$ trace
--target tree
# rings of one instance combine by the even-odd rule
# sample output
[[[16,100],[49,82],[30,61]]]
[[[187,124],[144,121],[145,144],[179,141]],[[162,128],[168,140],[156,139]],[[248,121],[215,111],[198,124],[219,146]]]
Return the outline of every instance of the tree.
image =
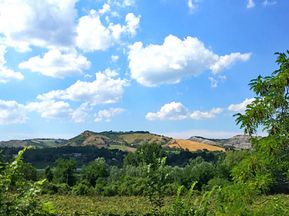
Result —
[[[50,167],[51,166],[47,166],[45,169],[45,176],[46,178],[50,183],[53,179],[53,173]]]
[[[109,173],[108,171],[108,167],[104,158],[97,158],[97,159],[91,162],[86,166],[82,169],[81,174],[81,178],[86,181],[92,186],[95,187],[96,183],[99,178],[104,178],[108,177]]]
[[[76,166],[76,161],[73,159],[58,159],[56,162],[55,173],[54,173],[56,181],[57,181],[60,183],[66,183],[67,185],[72,186],[75,184],[76,180],[75,176]]]
[[[239,113],[235,115],[236,117],[236,122],[243,128],[245,133],[253,136],[259,128],[261,128],[268,133],[268,136],[261,138],[252,137],[253,147],[253,152],[240,163],[233,171],[235,179],[242,182],[249,180],[254,185],[260,189],[265,190],[269,189],[275,191],[289,192],[288,178],[289,158],[289,55],[289,51],[286,53],[276,53],[277,57],[276,61],[280,68],[273,72],[271,76],[264,77],[260,76],[250,82],[250,89],[254,91],[256,95],[254,101],[248,105],[244,114]]]
[[[166,156],[165,152],[162,147],[162,146],[157,144],[151,143],[145,143],[137,149],[137,151],[133,153],[130,153],[125,157],[124,162],[125,165],[129,165],[138,166],[142,164],[157,164],[159,158],[162,158]]]

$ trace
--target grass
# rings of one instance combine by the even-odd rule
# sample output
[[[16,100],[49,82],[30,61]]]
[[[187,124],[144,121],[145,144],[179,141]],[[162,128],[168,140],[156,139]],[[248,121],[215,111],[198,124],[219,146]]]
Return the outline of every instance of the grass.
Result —
[[[42,201],[51,203],[59,214],[64,216],[83,215],[89,216],[96,215],[142,215],[147,214],[151,212],[151,205],[146,197],[136,196],[116,196],[112,197],[90,196],[58,195],[43,195],[40,197]],[[174,199],[173,197],[166,197],[165,200],[165,206],[169,206]]]

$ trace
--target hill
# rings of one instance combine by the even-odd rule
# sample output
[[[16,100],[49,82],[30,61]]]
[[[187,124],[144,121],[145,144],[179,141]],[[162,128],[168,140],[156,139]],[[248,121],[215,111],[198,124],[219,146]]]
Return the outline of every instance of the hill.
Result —
[[[103,132],[98,132],[100,133],[89,131],[85,131],[74,138],[68,140],[65,145],[70,146],[95,146],[99,148],[103,147],[105,148],[118,149],[128,151],[132,151],[142,144],[147,143],[155,143],[161,145],[167,144],[172,138],[160,135],[154,134],[144,131],[140,131],[118,132],[109,131]]]
[[[245,135],[237,135],[227,139],[214,139],[206,138],[198,136],[194,136],[189,138],[189,140],[202,143],[218,146],[226,148],[230,148],[238,150],[241,149],[249,149],[251,148],[251,144],[249,136]]]
[[[180,148],[186,150],[186,149],[190,151],[206,150],[211,151],[224,151],[226,150],[222,147],[215,146],[210,144],[207,144],[203,142],[194,141],[190,140],[180,139],[174,139],[176,140],[172,140],[169,144],[168,142],[168,147],[173,148]]]
[[[117,132],[112,131],[96,132],[87,130],[69,140],[61,139],[57,139],[43,138],[19,140],[1,141],[0,143],[0,147],[19,147],[32,146],[36,148],[61,147],[62,146],[75,146],[79,147],[84,146],[95,146],[99,148],[116,149],[124,151],[135,151],[137,147],[141,146],[145,143],[155,143],[162,146],[188,149],[191,151],[202,149],[206,149],[210,151],[215,151],[215,149],[231,148],[236,149],[249,149],[252,147],[248,136],[242,135],[238,135],[228,139],[211,139],[198,136],[193,136],[187,140],[175,139],[161,135],[151,133],[147,131],[139,131]]]
[[[56,147],[64,145],[64,144],[68,141],[64,139],[60,139],[42,138],[37,138],[33,139],[17,140],[4,141],[0,141],[0,147],[14,147],[16,148],[21,147],[32,146],[36,148],[41,148]]]

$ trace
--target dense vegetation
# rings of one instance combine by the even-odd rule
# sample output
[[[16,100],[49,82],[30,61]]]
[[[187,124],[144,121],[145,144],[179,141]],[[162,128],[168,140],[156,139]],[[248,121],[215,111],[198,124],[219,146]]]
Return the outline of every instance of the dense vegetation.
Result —
[[[260,76],[250,82],[250,87],[256,94],[254,102],[247,106],[245,113],[236,115],[237,122],[252,138],[253,150],[229,151],[225,153],[215,153],[199,152],[199,157],[194,157],[187,152],[168,152],[159,145],[149,143],[142,145],[134,152],[123,155],[122,163],[115,165],[106,158],[98,156],[86,164],[82,164],[81,169],[77,169],[78,162],[73,158],[59,158],[42,172],[36,172],[33,166],[22,161],[23,151],[21,151],[15,161],[10,163],[1,162],[0,169],[0,215],[66,215],[71,214],[58,209],[54,211],[50,205],[41,203],[38,199],[37,192],[41,192],[44,199],[49,200],[49,195],[53,195],[58,198],[64,195],[70,203],[72,198],[86,196],[82,199],[113,196],[132,197],[130,196],[146,197],[149,208],[142,212],[137,208],[126,212],[121,206],[113,212],[89,209],[75,210],[71,215],[179,215],[281,215],[289,215],[289,207],[288,196],[282,195],[289,192],[289,60],[288,53],[278,53],[277,61],[279,68],[271,76],[265,77]],[[269,134],[265,137],[253,136],[260,127]],[[182,154],[188,160],[184,162],[175,159]],[[36,180],[46,179],[44,182]],[[42,191],[38,190],[41,185]],[[167,197],[172,198],[167,201]]]

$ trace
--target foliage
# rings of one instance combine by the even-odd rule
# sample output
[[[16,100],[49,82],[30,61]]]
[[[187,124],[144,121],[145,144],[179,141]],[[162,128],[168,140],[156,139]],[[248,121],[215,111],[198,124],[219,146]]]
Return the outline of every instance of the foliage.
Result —
[[[22,160],[24,154],[27,149],[23,149],[23,150],[19,152],[14,161],[10,163],[5,165],[1,170],[0,175],[0,215],[10,216],[20,216],[25,215],[30,216],[39,215],[37,216],[53,215],[53,209],[49,203],[41,203],[37,197],[41,189],[41,185],[42,185],[44,181],[38,181],[33,183],[25,180],[25,176],[22,169],[25,166]]]
[[[236,121],[244,130],[246,134],[253,135],[259,127],[263,127],[263,129],[267,131],[268,136],[263,138],[254,138],[252,139],[254,151],[249,157],[244,159],[237,168],[233,171],[236,181],[246,182],[249,179],[250,184],[254,184],[256,187],[265,191],[278,192],[285,191],[289,192],[288,170],[289,164],[289,56],[289,51],[286,53],[276,53],[278,57],[276,61],[279,66],[279,69],[273,72],[271,76],[264,77],[260,76],[250,82],[250,87],[256,94],[255,100],[247,106],[245,114],[240,113],[236,114]]]
[[[86,181],[93,187],[95,186],[96,182],[99,178],[104,178],[108,177],[109,174],[108,167],[104,158],[98,158],[88,164],[87,166],[84,166],[81,172],[81,176],[82,180]]]
[[[165,171],[165,166],[166,158],[164,157],[165,158],[160,158],[155,161],[154,159],[154,164],[148,164],[147,167],[148,180],[147,184],[148,196],[153,208],[153,213],[155,214],[159,214],[161,209],[164,205],[164,185],[166,184],[167,178],[167,174]]]
[[[72,186],[75,184],[76,180],[75,176],[76,166],[76,161],[73,159],[60,159],[56,161],[56,165],[54,173],[55,179],[56,181],[60,183],[64,183],[70,186]]]

